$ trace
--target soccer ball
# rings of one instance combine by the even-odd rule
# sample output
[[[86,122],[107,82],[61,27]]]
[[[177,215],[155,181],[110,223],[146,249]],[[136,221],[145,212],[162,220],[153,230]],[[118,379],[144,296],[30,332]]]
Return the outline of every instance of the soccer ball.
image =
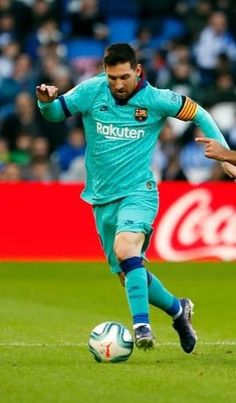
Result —
[[[89,338],[88,344],[89,350],[93,355],[97,362],[110,362],[115,363],[127,360],[131,354],[133,350],[133,345],[134,345],[131,333],[125,326],[119,323],[113,322],[105,322],[96,326],[92,331]]]

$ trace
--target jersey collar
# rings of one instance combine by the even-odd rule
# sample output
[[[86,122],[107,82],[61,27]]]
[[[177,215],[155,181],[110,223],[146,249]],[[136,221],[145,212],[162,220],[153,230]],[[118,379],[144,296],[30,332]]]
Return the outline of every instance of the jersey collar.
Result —
[[[122,106],[127,104],[129,100],[133,97],[141,90],[145,88],[148,84],[148,82],[144,79],[144,75],[142,70],[141,74],[140,79],[134,91],[133,92],[127,99],[123,100],[118,99],[111,93],[111,94],[115,101],[116,105],[118,105]]]

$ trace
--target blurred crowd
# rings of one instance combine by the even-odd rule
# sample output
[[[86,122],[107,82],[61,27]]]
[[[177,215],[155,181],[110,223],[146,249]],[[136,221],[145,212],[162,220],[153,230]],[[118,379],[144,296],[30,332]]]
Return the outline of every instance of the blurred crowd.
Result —
[[[146,77],[151,84],[160,88],[167,88],[177,91],[194,99],[210,112],[222,131],[231,147],[236,149],[236,23],[236,0],[128,0],[122,1],[113,0],[0,0],[0,181],[85,181],[84,160],[86,145],[81,117],[77,116],[58,123],[51,123],[42,118],[36,103],[35,88],[40,82],[58,86],[60,95],[78,83],[101,72],[104,47],[115,42],[128,42],[135,47],[145,72]],[[170,118],[167,122],[155,150],[153,161],[153,168],[158,180],[185,180],[195,183],[210,180],[227,180],[218,162],[205,159],[202,147],[193,140],[200,130],[189,122],[183,122]]]

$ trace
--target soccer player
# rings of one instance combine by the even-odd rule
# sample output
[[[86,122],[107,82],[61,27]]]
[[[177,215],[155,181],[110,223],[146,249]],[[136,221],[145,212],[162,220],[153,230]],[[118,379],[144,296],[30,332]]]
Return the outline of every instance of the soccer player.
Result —
[[[172,317],[174,330],[178,333],[183,350],[188,354],[193,351],[196,341],[196,333],[191,324],[193,303],[187,298],[178,298],[166,289],[158,278],[144,268],[144,254],[147,249],[152,229],[152,225],[157,213],[159,200],[156,183],[150,168],[153,150],[167,117],[171,116],[186,121],[191,120],[197,124],[207,136],[217,139],[222,145],[227,145],[220,131],[209,114],[192,100],[175,92],[154,88],[144,79],[141,65],[138,62],[135,51],[126,43],[117,43],[106,48],[104,58],[104,73],[79,84],[63,95],[58,96],[58,87],[42,84],[36,87],[39,108],[44,117],[51,121],[60,121],[72,115],[82,114],[87,144],[86,155],[86,163],[87,179],[82,198],[92,205],[97,229],[106,256],[112,272],[118,273],[124,284],[133,323],[136,346],[145,350],[153,347],[155,343],[149,320],[149,303],[159,308]],[[230,174],[231,168],[225,165],[224,169]]]
[[[228,149],[217,141],[213,139],[205,137],[197,137],[195,140],[200,143],[203,143],[205,146],[205,150],[204,155],[208,158],[214,159],[223,162],[227,162],[232,164],[236,166],[236,151]]]

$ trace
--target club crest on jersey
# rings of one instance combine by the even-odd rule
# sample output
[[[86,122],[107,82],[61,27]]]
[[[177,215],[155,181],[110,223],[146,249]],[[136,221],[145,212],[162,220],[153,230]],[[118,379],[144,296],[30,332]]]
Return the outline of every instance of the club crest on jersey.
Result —
[[[137,121],[142,122],[146,120],[148,116],[148,112],[147,108],[138,108],[134,110],[136,111],[135,112],[134,116]]]

